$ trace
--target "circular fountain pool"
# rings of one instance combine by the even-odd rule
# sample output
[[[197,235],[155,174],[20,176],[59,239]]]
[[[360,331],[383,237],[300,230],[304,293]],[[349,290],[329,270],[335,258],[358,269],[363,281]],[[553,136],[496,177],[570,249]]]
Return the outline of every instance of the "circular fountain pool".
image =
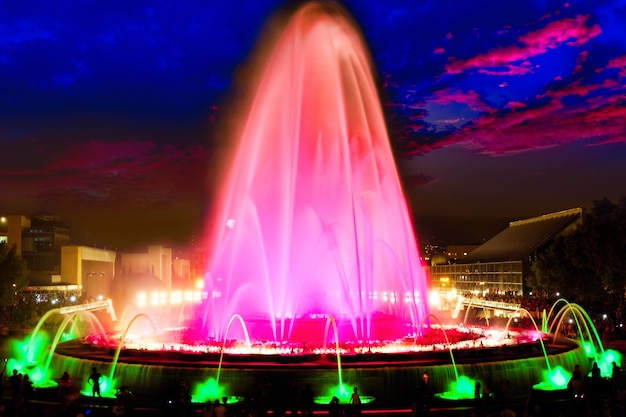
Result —
[[[133,387],[134,391],[159,398],[164,395],[183,378],[192,384],[194,401],[201,402],[227,394],[245,398],[258,398],[264,381],[279,392],[289,392],[294,383],[310,383],[318,396],[330,396],[342,391],[346,404],[353,386],[366,396],[375,398],[377,406],[406,406],[423,371],[429,372],[435,392],[445,392],[461,375],[475,380],[512,381],[515,395],[526,395],[530,387],[544,379],[547,359],[551,366],[572,369],[576,363],[587,363],[586,354],[579,344],[567,339],[547,340],[532,339],[531,333],[509,331],[497,338],[495,330],[476,328],[448,328],[444,331],[435,328],[420,338],[362,343],[343,343],[337,346],[265,343],[258,342],[248,347],[240,341],[221,343],[192,343],[172,342],[173,336],[158,342],[153,337],[144,341],[132,337],[120,347],[115,335],[94,335],[58,344],[53,357],[53,368],[67,370],[76,375],[87,375],[93,366],[98,367],[117,386],[124,385]]]

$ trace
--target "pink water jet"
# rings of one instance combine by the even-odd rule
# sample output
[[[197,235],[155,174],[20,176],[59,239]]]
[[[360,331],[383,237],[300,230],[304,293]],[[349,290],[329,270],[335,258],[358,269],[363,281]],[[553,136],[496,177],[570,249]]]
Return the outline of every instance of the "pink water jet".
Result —
[[[209,218],[207,245],[210,251],[206,282],[209,298],[204,311],[203,326],[208,336],[218,339],[235,337],[240,329],[226,329],[232,315],[241,314],[248,326],[252,338],[280,341],[309,340],[322,337],[325,321],[331,314],[339,324],[339,338],[344,341],[402,337],[415,332],[416,327],[427,314],[427,288],[411,220],[393,157],[373,73],[372,63],[356,25],[343,8],[333,3],[309,3],[298,9],[287,23],[267,57],[256,84],[249,109],[237,115],[242,127],[233,141],[236,145],[217,196],[211,204],[216,208]]]

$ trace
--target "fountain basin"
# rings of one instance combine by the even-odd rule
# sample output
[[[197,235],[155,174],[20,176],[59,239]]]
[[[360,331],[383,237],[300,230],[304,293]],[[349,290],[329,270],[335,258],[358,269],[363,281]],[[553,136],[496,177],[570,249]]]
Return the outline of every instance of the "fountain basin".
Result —
[[[337,356],[330,354],[260,355],[256,354],[224,354],[221,364],[219,354],[196,354],[172,351],[156,351],[123,349],[120,353],[114,376],[117,385],[130,386],[137,395],[156,399],[163,398],[184,378],[193,386],[215,378],[219,366],[221,370],[220,384],[228,394],[249,398],[259,398],[261,381],[269,380],[275,392],[287,392],[295,382],[310,383],[318,396],[329,395],[327,391],[338,384]],[[448,350],[418,352],[341,355],[344,386],[356,386],[363,395],[375,397],[377,406],[392,407],[409,406],[415,386],[424,370],[430,374],[434,392],[444,392],[456,376]],[[505,381],[511,382],[512,393],[517,396],[526,396],[533,385],[541,381],[546,359],[538,342],[499,347],[477,348],[453,351],[458,374],[482,381],[489,379],[495,384]],[[58,344],[53,359],[53,369],[67,370],[73,375],[87,377],[94,365],[104,372],[111,368],[115,352],[110,347],[87,346],[81,338]],[[575,364],[587,364],[589,360],[580,344],[570,339],[557,339],[545,347],[551,366],[561,366],[565,369],[573,369]]]

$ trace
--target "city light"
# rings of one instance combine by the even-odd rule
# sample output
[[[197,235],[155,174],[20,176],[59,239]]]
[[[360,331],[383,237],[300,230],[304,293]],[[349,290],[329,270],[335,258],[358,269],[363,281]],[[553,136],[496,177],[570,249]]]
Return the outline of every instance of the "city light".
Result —
[[[154,307],[158,306],[173,305],[180,305],[184,303],[198,303],[207,298],[207,293],[202,291],[182,290],[178,290],[174,291],[155,291],[149,294],[149,295],[144,292],[137,293],[136,303],[138,307],[144,307],[149,305]]]

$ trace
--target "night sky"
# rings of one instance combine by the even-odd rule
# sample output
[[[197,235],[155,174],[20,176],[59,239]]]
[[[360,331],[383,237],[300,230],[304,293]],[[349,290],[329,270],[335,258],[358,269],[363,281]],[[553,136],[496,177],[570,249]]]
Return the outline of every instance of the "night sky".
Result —
[[[1,214],[31,214],[41,211],[57,213],[96,243],[122,249],[155,243],[184,245],[201,236],[208,206],[208,189],[220,180],[215,155],[222,144],[221,129],[233,98],[233,89],[268,17],[286,2],[156,1],[80,1],[58,2],[24,0],[0,3],[0,208]],[[389,131],[420,239],[455,244],[478,243],[493,236],[511,221],[580,206],[589,207],[593,200],[626,196],[626,89],[626,1],[494,1],[482,0],[376,1],[352,0],[343,2],[359,24],[374,60]]]

